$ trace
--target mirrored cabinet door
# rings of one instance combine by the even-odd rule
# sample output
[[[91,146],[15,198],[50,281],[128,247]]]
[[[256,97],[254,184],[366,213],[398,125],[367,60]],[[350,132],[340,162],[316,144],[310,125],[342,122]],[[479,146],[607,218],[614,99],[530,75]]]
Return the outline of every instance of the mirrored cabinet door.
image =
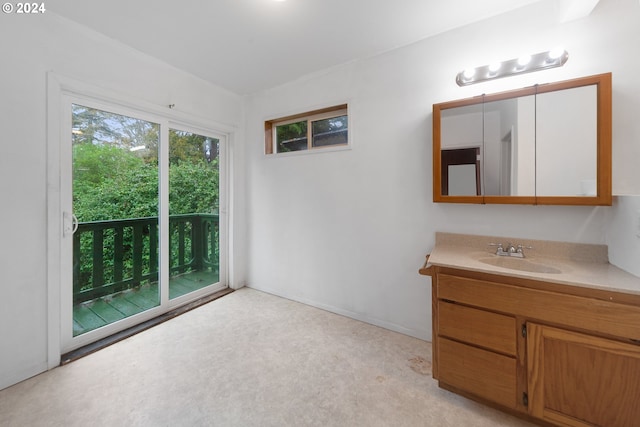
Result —
[[[441,119],[442,135],[442,146],[440,154],[441,168],[441,191],[444,196],[477,196],[482,194],[482,170],[484,149],[483,144],[483,103],[479,104],[468,105],[443,111]]]
[[[597,154],[598,150],[597,131],[597,86],[590,85],[581,87],[539,94],[536,97],[536,157],[537,169],[536,180],[537,194],[541,196],[572,196],[597,197]]]

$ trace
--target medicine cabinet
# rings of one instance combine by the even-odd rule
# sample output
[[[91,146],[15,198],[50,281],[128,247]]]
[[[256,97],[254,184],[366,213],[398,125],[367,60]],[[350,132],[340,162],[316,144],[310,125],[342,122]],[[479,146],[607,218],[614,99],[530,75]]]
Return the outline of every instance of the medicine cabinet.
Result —
[[[522,89],[441,103],[433,105],[433,202],[464,203],[579,205],[612,205],[611,177],[612,106],[611,73],[607,73],[554,83],[536,85]]]

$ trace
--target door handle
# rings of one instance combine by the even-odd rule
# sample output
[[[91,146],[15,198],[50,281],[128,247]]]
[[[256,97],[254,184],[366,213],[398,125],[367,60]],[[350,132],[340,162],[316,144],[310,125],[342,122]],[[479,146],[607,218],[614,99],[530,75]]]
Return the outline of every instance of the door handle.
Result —
[[[77,217],[73,213],[67,212],[63,212],[63,233],[65,236],[72,235],[77,231],[79,224]]]

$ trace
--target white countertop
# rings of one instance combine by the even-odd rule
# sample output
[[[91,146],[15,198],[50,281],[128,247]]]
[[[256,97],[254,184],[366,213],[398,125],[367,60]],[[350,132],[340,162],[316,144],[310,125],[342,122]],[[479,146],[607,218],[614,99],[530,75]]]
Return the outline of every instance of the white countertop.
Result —
[[[631,274],[609,263],[606,245],[581,244],[490,236],[480,236],[437,232],[435,246],[428,259],[431,265],[544,281],[561,284],[599,289],[640,295],[640,277]],[[531,246],[533,249],[525,249],[525,262],[539,264],[560,270],[560,273],[551,273],[533,272],[495,266],[485,263],[480,260],[494,261],[491,258],[509,258],[495,255],[496,248],[488,245],[491,243],[503,243],[504,248],[510,242],[515,245]],[[524,261],[520,259],[512,259],[508,262]]]

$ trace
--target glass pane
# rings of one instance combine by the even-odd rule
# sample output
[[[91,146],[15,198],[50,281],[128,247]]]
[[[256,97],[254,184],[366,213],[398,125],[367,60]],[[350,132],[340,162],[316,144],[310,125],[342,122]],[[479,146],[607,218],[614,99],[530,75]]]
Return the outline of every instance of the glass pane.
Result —
[[[586,86],[538,94],[535,105],[536,117],[535,121],[536,143],[536,188],[538,196],[597,196],[598,132],[598,90],[596,85]]]
[[[483,181],[485,190],[484,195],[505,196],[535,196],[535,170],[536,160],[535,147],[536,135],[534,126],[535,108],[536,101],[533,95],[488,102],[484,104],[483,124],[484,156]]]
[[[73,199],[73,210],[78,220],[78,228],[73,237],[73,335],[76,336],[160,305],[158,282],[158,151],[159,125],[142,120],[78,105],[72,105]]]
[[[193,133],[169,129],[169,210],[170,266],[169,299],[173,299],[215,283],[219,282],[219,150],[220,140]]]
[[[299,122],[282,125],[276,127],[277,152],[287,152],[305,150],[308,148],[307,133],[307,121],[305,120]]]
[[[463,184],[461,183],[462,176],[457,176],[451,181],[456,188],[449,188],[449,165],[476,164],[477,170],[482,170],[484,164],[483,155],[483,104],[475,104],[441,110],[441,195],[450,195],[453,190],[458,195],[476,195],[483,194],[482,180],[479,180],[477,174],[467,176],[469,181]]]
[[[312,122],[312,146],[317,147],[333,145],[346,145],[348,142],[348,120],[346,115],[343,116],[320,120]]]

